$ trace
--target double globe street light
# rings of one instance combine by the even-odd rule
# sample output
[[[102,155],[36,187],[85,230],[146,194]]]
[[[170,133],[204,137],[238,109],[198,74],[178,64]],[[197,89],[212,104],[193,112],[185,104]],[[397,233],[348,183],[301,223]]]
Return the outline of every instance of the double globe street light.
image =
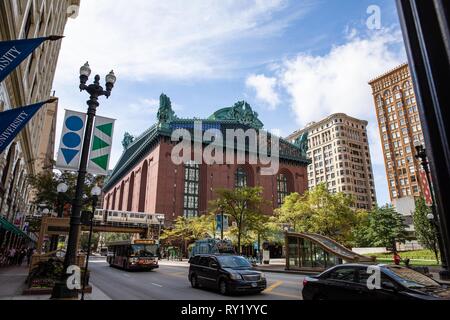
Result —
[[[91,96],[87,102],[88,108],[86,125],[80,163],[77,180],[75,195],[72,206],[72,210],[70,220],[70,226],[67,249],[64,261],[63,273],[60,281],[55,284],[52,294],[52,299],[71,299],[78,298],[78,291],[75,289],[69,289],[66,282],[68,277],[67,268],[77,263],[77,245],[81,222],[81,212],[83,204],[83,189],[85,182],[91,138],[96,110],[99,105],[98,99],[102,96],[109,98],[112,90],[116,81],[116,77],[112,70],[105,78],[105,83],[106,91],[100,84],[100,75],[95,75],[93,84],[87,85],[87,82],[91,73],[91,69],[87,61],[80,69],[80,83],[79,88],[81,92],[85,91]]]

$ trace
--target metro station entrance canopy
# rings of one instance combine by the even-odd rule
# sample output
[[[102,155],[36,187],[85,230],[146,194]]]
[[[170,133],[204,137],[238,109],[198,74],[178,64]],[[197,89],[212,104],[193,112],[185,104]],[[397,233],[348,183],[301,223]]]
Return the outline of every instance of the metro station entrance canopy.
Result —
[[[376,260],[372,258],[360,255],[347,248],[335,241],[322,235],[306,233],[286,233],[286,270],[322,271],[339,264],[346,263],[372,263]]]

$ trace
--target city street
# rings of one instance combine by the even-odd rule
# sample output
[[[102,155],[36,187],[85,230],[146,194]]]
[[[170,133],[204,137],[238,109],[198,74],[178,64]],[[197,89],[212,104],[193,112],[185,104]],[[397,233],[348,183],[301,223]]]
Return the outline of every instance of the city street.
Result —
[[[222,299],[233,300],[241,300],[245,299],[252,300],[301,300],[301,287],[304,276],[299,275],[272,273],[265,273],[268,281],[268,288],[262,294],[250,295],[229,296],[225,297],[216,292],[204,289],[192,289],[188,279],[188,266],[170,262],[162,261],[159,269],[149,272],[131,272],[109,267],[105,259],[95,257],[90,262],[91,275],[90,282],[102,291],[113,300],[160,300],[171,299],[178,300],[182,299],[191,300],[218,300]]]

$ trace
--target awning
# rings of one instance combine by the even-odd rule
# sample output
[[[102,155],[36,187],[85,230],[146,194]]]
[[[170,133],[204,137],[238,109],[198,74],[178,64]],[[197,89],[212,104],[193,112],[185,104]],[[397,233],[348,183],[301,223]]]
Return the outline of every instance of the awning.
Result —
[[[4,217],[0,217],[0,229],[6,230],[11,232],[21,237],[27,238],[33,241],[29,236],[17,227],[10,222],[5,218]]]

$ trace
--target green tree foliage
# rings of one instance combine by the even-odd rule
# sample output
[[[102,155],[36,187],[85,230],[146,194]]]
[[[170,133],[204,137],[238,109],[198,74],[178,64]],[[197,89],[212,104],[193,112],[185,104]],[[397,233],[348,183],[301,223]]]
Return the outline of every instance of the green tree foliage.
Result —
[[[437,231],[435,226],[432,222],[428,220],[427,215],[433,212],[426,204],[424,198],[420,198],[416,200],[416,209],[413,215],[413,218],[416,236],[420,244],[434,253],[437,262],[439,263],[439,248],[438,244]]]
[[[255,234],[262,233],[264,229],[264,224],[267,218],[263,213],[262,210],[263,205],[269,203],[264,200],[262,195],[263,189],[260,187],[244,187],[231,190],[227,189],[221,189],[215,190],[219,197],[215,200],[210,202],[210,212],[220,212],[222,211],[227,215],[236,223],[236,227],[231,227],[229,231],[230,235],[237,238],[237,245],[239,253],[241,253],[241,246],[244,242],[247,243],[254,239]]]
[[[306,191],[304,195],[299,195],[297,192],[287,196],[282,207],[275,212],[276,221],[280,224],[290,224],[293,229],[297,232],[307,232],[320,234],[332,238],[337,241],[346,244],[351,243],[353,235],[351,230],[357,225],[358,219],[356,212],[350,208],[353,203],[352,198],[342,193],[334,193],[329,192],[325,184],[321,184],[312,190]]]
[[[111,242],[119,241],[123,241],[130,240],[132,235],[133,234],[121,233],[104,233],[104,240],[105,244],[107,244]]]
[[[88,245],[89,232],[83,232],[80,237],[80,246],[83,251],[87,251],[89,246]],[[99,234],[98,233],[94,233],[92,234],[91,245],[91,253],[97,250],[98,242],[99,238]]]
[[[74,198],[75,194],[77,175],[76,173],[66,172],[61,174],[45,171],[34,176],[29,176],[28,179],[29,184],[31,185],[35,192],[34,204],[45,204],[50,209],[57,211],[58,205],[58,197],[57,188],[58,184],[62,182],[66,183],[68,187],[68,191],[64,194],[65,202],[69,202]],[[92,187],[96,185],[102,186],[103,184],[104,177],[96,177],[87,173],[84,186],[84,202],[86,205],[85,210],[88,210],[90,202],[89,200]]]
[[[368,213],[367,218],[364,218],[360,225],[358,227],[359,241],[366,246],[383,247],[391,248],[395,242],[404,242],[406,239],[406,227],[402,216],[398,213],[395,210],[392,206],[387,205],[383,207],[376,207]]]

